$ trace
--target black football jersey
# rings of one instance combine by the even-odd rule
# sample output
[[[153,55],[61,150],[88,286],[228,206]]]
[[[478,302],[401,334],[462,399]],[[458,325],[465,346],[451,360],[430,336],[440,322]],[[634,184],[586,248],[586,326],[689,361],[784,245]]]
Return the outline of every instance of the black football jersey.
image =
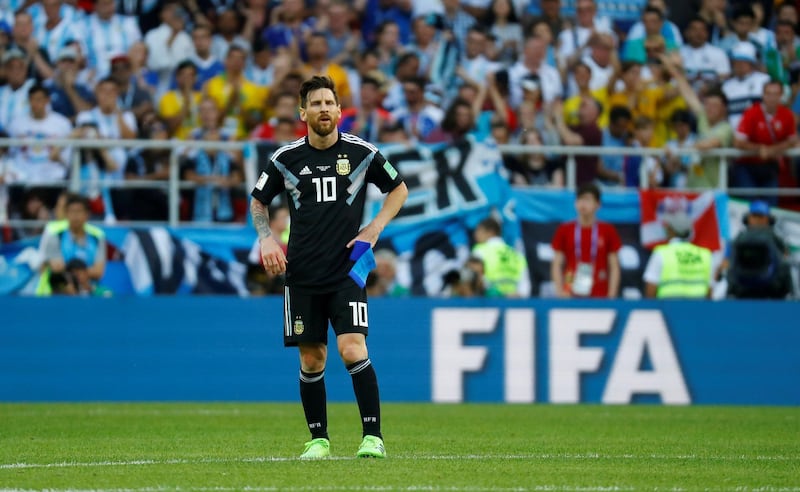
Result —
[[[290,232],[288,244],[286,285],[314,292],[327,292],[335,290],[347,281],[353,282],[347,275],[353,264],[349,259],[351,250],[345,246],[357,235],[363,220],[367,183],[374,183],[384,194],[389,192],[402,183],[402,178],[396,170],[373,145],[353,135],[340,132],[338,142],[324,150],[313,148],[305,137],[284,146],[275,151],[251,194],[255,198],[267,206],[280,192],[286,192],[290,211]]]

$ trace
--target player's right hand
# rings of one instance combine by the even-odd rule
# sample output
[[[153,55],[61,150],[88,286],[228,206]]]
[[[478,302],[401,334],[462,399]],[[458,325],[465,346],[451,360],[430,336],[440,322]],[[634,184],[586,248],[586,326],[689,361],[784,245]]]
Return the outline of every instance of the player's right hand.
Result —
[[[261,256],[263,265],[266,271],[274,275],[280,275],[285,273],[286,269],[287,260],[283,251],[279,244],[275,241],[273,237],[266,237],[259,240]]]

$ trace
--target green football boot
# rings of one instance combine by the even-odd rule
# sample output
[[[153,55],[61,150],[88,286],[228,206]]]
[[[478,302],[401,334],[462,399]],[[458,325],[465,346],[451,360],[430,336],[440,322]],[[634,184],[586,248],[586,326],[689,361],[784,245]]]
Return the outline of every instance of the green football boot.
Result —
[[[357,457],[362,458],[386,458],[387,455],[385,449],[384,444],[382,439],[378,437],[370,435],[365,435],[356,454]]]
[[[328,439],[322,438],[317,438],[305,443],[304,452],[300,455],[300,460],[313,460],[324,459],[330,457],[330,443]]]

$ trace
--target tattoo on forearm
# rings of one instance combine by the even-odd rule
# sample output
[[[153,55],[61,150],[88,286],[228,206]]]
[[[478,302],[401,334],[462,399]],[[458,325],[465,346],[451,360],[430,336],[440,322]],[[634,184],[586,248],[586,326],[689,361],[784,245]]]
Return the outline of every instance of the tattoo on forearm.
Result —
[[[254,200],[251,209],[251,213],[254,226],[258,234],[259,238],[265,238],[271,236],[272,232],[269,226],[269,220],[266,209],[263,205]]]

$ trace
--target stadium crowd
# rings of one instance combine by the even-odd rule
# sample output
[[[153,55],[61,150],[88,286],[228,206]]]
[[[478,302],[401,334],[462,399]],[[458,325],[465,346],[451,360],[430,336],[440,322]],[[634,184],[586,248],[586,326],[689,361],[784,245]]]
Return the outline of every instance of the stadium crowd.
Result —
[[[720,186],[720,158],[679,156],[674,150],[689,147],[701,150],[732,147],[754,152],[730,166],[730,186],[764,188],[797,187],[799,168],[784,152],[797,144],[797,122],[800,118],[800,42],[797,5],[795,1],[678,0],[630,0],[615,2],[584,0],[123,0],[6,0],[0,3],[0,130],[5,137],[35,139],[42,144],[0,148],[0,218],[48,219],[62,215],[73,152],[80,152],[81,185],[93,218],[115,220],[166,220],[167,200],[164,188],[117,188],[106,184],[130,179],[164,181],[169,177],[170,151],[147,149],[74,150],[47,145],[51,138],[154,139],[287,142],[304,135],[306,125],[299,120],[297,95],[300,83],[312,74],[325,74],[334,80],[343,110],[340,128],[376,143],[450,143],[467,137],[509,143],[664,149],[661,157],[623,155],[577,157],[577,184],[596,183],[601,187],[712,188]],[[245,221],[243,156],[238,152],[193,149],[181,152],[180,175],[197,186],[182,195],[181,217],[187,221]],[[565,158],[535,153],[503,156],[512,185],[564,187]],[[4,241],[42,231],[5,228]],[[778,196],[767,193],[763,199],[774,206]]]

